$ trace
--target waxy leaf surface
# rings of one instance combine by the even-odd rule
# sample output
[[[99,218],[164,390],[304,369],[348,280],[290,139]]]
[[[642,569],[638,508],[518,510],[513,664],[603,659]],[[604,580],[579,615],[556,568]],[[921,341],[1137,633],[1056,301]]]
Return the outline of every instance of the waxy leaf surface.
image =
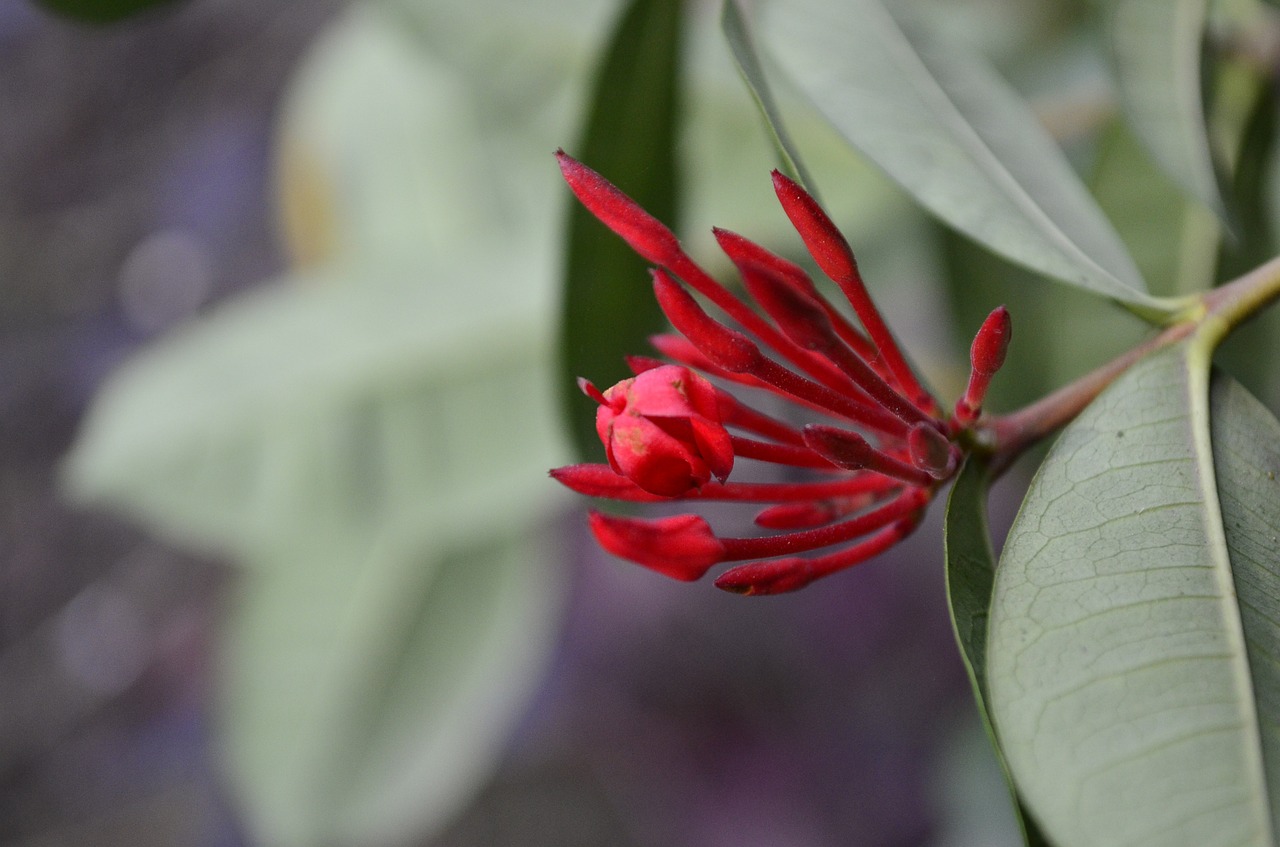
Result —
[[[1188,342],[1153,355],[1128,371],[1063,432],[1034,481],[1007,541],[996,577],[987,645],[991,715],[1020,793],[1051,840],[1062,847],[1106,845],[1257,845],[1272,845],[1277,788],[1275,732],[1280,712],[1276,654],[1280,600],[1275,537],[1280,534],[1280,424],[1236,384],[1221,376],[1209,392],[1208,356]]]
[[[1039,832],[1034,821],[1027,815],[1014,789],[990,722],[986,684],[986,650],[987,628],[996,564],[991,545],[987,520],[986,499],[989,482],[986,468],[979,462],[971,460],[965,463],[952,486],[947,505],[944,531],[946,555],[946,578],[949,610],[962,659],[968,673],[981,720],[988,734],[1009,784],[1011,797],[1024,842],[1029,847],[1047,847],[1048,843]]]
[[[1046,275],[1139,307],[1163,310],[1158,301],[1148,295],[1133,260],[1052,139],[1017,95],[977,60],[900,25],[878,0],[852,0],[839,4],[802,0],[780,5],[761,31],[769,33],[769,45],[790,77],[845,138],[941,220],[1010,259]]]

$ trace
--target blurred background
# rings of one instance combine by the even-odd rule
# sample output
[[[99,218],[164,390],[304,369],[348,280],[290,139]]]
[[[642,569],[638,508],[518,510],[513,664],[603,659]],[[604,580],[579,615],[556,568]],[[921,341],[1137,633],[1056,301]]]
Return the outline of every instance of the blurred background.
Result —
[[[865,566],[792,596],[755,601],[669,581],[605,556],[584,532],[583,506],[547,480],[546,469],[575,459],[560,399],[569,374],[561,325],[568,199],[550,152],[591,147],[593,116],[645,88],[613,93],[596,85],[627,3],[595,0],[512,2],[177,0],[103,27],[21,0],[0,0],[0,841],[29,847],[63,845],[632,845],[642,847],[997,845],[1018,843],[1006,792],[975,713],[950,630],[943,588],[939,506],[912,540]],[[944,399],[962,386],[967,337],[993,305],[1010,300],[1018,338],[996,407],[1023,402],[1125,347],[1141,328],[1068,292],[1029,295],[1016,286],[1019,272],[933,225],[781,85],[790,126],[890,319]],[[792,255],[800,247],[770,197],[773,149],[718,29],[719,3],[680,4],[679,122],[672,131],[681,192],[669,200],[690,250],[716,268],[709,228],[721,224]],[[1101,168],[1100,139],[1121,150],[1089,3],[921,0],[913,5],[988,55],[1039,107],[1084,172]],[[992,520],[999,536],[1017,504],[1018,478],[997,488]],[[581,374],[608,385],[619,362],[589,363]]]

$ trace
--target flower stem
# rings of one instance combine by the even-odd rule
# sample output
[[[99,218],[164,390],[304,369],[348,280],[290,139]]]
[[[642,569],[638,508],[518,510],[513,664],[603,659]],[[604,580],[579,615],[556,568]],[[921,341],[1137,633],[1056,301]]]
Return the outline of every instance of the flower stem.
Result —
[[[1185,319],[1064,387],[1013,413],[981,421],[972,431],[972,448],[988,455],[993,474],[1001,474],[1026,450],[1072,420],[1109,385],[1135,363],[1151,353],[1186,339],[1194,333],[1211,349],[1236,328],[1280,296],[1280,257],[1276,257],[1237,279],[1202,295],[1197,308],[1190,309]]]

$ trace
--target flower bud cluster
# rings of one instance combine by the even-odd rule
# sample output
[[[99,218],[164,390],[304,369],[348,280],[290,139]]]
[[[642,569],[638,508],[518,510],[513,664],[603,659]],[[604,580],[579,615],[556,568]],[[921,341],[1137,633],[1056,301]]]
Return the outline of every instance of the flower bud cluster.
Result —
[[[589,525],[600,544],[610,552],[679,580],[697,580],[718,564],[743,562],[719,574],[717,587],[747,595],[788,592],[875,556],[913,532],[937,489],[956,472],[962,455],[955,438],[978,419],[988,383],[1003,362],[1010,336],[1009,314],[1001,306],[986,320],[974,341],[969,386],[948,420],[918,380],[863,283],[851,248],[825,212],[801,186],[775,170],[774,191],[817,266],[841,289],[857,323],[823,296],[802,268],[731,232],[714,229],[716,240],[737,269],[754,307],[718,282],[688,256],[673,233],[596,172],[558,150],[560,168],[573,193],[599,219],[651,263],[656,299],[677,333],[653,337],[652,344],[667,361],[635,356],[628,360],[635,375],[602,392],[584,379],[579,386],[598,403],[596,424],[609,464],[583,464],[554,469],[551,476],[579,493],[625,501],[715,500],[765,504],[755,523],[773,534],[741,538],[718,536],[703,517],[692,513],[657,519],[639,519],[592,512]],[[799,481],[770,483],[729,481],[739,458],[794,468]],[[809,423],[801,424],[751,408],[729,388],[759,389],[781,398]],[[714,317],[699,298],[717,308],[725,318]]]

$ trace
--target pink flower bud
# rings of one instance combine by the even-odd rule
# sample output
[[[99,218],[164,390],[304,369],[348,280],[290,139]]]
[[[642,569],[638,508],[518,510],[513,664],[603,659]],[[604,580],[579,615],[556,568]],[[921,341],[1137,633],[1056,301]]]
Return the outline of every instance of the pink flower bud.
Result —
[[[596,425],[611,467],[644,490],[661,496],[678,497],[708,482],[713,475],[723,481],[733,467],[734,453],[730,435],[721,422],[716,390],[707,380],[683,366],[666,365],[645,371],[610,388],[602,394],[603,403],[598,407]]]

